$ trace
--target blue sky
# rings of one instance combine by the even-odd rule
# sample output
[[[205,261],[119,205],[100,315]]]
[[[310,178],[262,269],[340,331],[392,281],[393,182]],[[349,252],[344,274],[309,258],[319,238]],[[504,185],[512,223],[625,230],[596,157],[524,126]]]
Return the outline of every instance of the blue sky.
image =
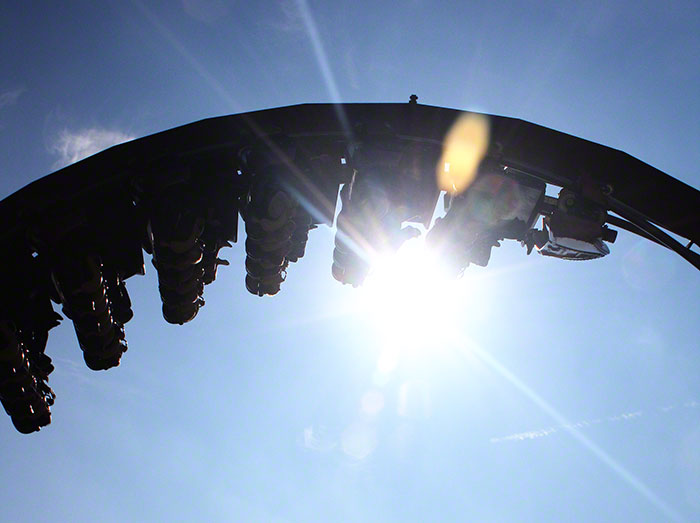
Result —
[[[14,432],[8,417],[0,426],[1,519],[12,521],[123,521],[148,520],[271,521],[328,521],[697,520],[700,515],[700,360],[697,338],[700,276],[689,264],[661,248],[622,232],[609,257],[590,263],[569,263],[530,255],[514,243],[496,250],[488,269],[474,268],[453,287],[455,333],[450,339],[431,338],[397,354],[389,349],[392,333],[378,327],[377,313],[359,291],[336,284],[330,273],[333,230],[312,231],[306,257],[292,268],[279,296],[260,299],[245,292],[242,244],[225,253],[231,263],[204,292],[207,304],[193,323],[175,328],[162,320],[155,272],[147,260],[147,275],[127,281],[136,316],[126,327],[129,348],[119,368],[95,374],[85,367],[69,322],[52,331],[47,352],[57,363],[50,383],[58,395],[50,427],[27,437]],[[70,2],[70,7],[34,2],[0,4],[0,197],[68,163],[117,142],[212,116],[305,102],[402,102],[415,92],[423,103],[518,117],[618,148],[700,188],[700,10],[696,2],[490,2],[472,6],[465,2],[227,2],[216,0],[184,0],[177,2]],[[404,328],[423,320],[414,312]]]

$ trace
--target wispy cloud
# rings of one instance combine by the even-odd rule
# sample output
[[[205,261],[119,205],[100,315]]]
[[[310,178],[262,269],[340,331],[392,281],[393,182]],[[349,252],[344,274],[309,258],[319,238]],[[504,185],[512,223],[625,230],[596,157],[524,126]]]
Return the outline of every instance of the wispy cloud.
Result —
[[[9,106],[14,105],[25,90],[24,88],[17,88],[0,93],[0,109]]]
[[[134,136],[115,130],[94,127],[83,129],[78,131],[62,130],[54,142],[50,147],[51,152],[58,156],[54,166],[56,169],[76,162],[112,146],[134,139]]]
[[[75,383],[79,383],[83,386],[108,395],[113,398],[144,398],[149,395],[146,391],[133,384],[122,381],[106,380],[105,381],[103,371],[97,372],[88,369],[81,359],[76,359],[57,356],[53,356],[52,359],[56,367],[52,376],[57,376],[63,374],[69,377],[71,382]]]
[[[374,424],[365,419],[357,419],[344,429],[340,435],[336,436],[329,435],[324,427],[316,428],[312,426],[304,428],[302,436],[302,444],[304,449],[324,454],[331,453],[349,458],[354,462],[361,462],[370,456],[378,446],[378,435]]]
[[[303,445],[305,449],[323,453],[332,451],[337,446],[337,442],[332,439],[326,432],[325,427],[316,428],[310,426],[303,429]]]
[[[269,24],[271,28],[286,33],[292,34],[296,33],[300,35],[304,33],[305,28],[301,13],[295,3],[285,0],[283,0],[277,3],[279,8],[273,15],[272,21]]]

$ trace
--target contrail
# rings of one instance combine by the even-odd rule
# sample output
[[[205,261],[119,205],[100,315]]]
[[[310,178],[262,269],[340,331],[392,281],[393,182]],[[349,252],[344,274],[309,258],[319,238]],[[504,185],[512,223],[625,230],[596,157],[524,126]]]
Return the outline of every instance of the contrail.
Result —
[[[529,430],[500,437],[491,437],[490,443],[498,443],[508,441],[520,441],[536,439],[556,433],[571,428],[582,428],[620,421],[627,421],[640,418],[650,413],[639,410],[605,417],[587,420],[581,420],[567,426],[559,426]],[[669,405],[657,408],[656,412],[667,413],[673,410],[697,408],[700,407],[700,402],[695,400],[691,400],[679,405]]]
[[[491,355],[469,339],[468,346],[464,347],[465,352],[469,351],[506,379],[529,399],[553,419],[577,441],[614,472],[624,481],[642,495],[668,518],[675,521],[683,521],[682,516],[658,496],[644,483],[625,468],[600,447],[581,433],[575,425],[571,423],[550,404]]]
[[[490,439],[490,443],[495,443],[507,441],[519,441],[531,439],[536,439],[541,437],[548,436],[561,430],[568,430],[573,428],[577,429],[600,424],[604,422],[635,419],[643,415],[643,411],[636,411],[603,418],[599,418],[591,420],[581,420],[572,424],[533,430],[517,433],[502,437],[495,437]]]

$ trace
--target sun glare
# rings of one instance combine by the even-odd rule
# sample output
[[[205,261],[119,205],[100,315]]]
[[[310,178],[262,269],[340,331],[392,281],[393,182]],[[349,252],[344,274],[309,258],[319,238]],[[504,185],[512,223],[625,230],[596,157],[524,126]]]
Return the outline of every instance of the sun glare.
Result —
[[[464,285],[472,282],[461,280],[457,282],[447,277],[436,255],[425,246],[424,239],[420,237],[407,241],[396,254],[376,260],[372,270],[360,292],[360,307],[379,335],[382,348],[378,366],[380,371],[389,373],[395,365],[400,355],[407,352],[440,350],[454,340],[469,308],[464,299]]]

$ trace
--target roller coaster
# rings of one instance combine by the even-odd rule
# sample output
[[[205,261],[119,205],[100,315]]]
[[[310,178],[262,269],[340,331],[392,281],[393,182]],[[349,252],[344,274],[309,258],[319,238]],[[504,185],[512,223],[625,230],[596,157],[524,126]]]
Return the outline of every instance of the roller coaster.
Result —
[[[373,254],[393,251],[417,232],[405,223],[419,223],[428,228],[441,194],[437,173],[450,171],[451,165],[444,157],[446,138],[457,122],[472,113],[418,104],[414,95],[408,103],[348,104],[306,104],[207,119],[118,145],[37,180],[0,202],[3,269],[0,273],[0,400],[18,432],[29,434],[49,424],[55,395],[47,383],[54,366],[45,352],[49,331],[63,319],[51,304],[61,304],[63,315],[72,321],[86,365],[96,371],[118,366],[127,346],[124,327],[133,315],[125,280],[145,273],[144,250],[156,268],[164,320],[179,325],[193,320],[204,303],[203,288],[216,280],[217,267],[228,263],[218,257],[221,249],[239,240],[239,214],[245,225],[245,288],[257,297],[279,293],[289,267],[303,257],[310,230],[320,225],[337,225],[331,275],[341,283],[360,286],[371,269]],[[470,264],[487,266],[493,249],[504,240],[520,241],[527,251],[567,260],[590,260],[608,255],[618,233],[611,226],[643,237],[673,251],[700,270],[700,255],[692,247],[700,241],[700,191],[621,151],[515,118],[482,114],[488,125],[488,139],[466,191],[442,191],[446,212],[427,233],[426,243],[439,251],[448,268],[456,277]]]

